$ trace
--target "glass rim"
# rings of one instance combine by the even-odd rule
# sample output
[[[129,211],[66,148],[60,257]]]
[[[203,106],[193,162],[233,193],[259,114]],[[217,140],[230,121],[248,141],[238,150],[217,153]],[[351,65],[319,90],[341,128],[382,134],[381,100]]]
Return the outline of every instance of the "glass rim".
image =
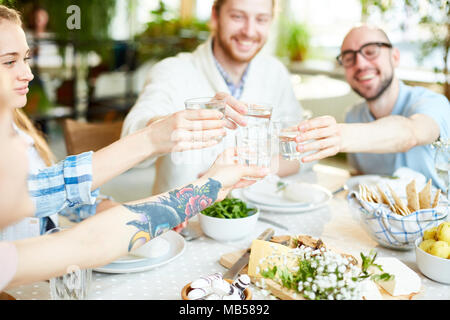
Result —
[[[220,102],[224,102],[226,101],[221,99],[217,99],[214,97],[208,97],[204,96],[206,97],[199,97],[186,99],[184,102],[185,104],[194,103],[209,103]]]

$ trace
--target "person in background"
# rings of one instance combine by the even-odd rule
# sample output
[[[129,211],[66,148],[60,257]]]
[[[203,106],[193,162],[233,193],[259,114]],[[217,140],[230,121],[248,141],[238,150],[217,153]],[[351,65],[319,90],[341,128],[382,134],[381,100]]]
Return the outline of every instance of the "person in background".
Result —
[[[362,103],[355,106],[346,114],[345,123],[337,123],[332,116],[323,116],[299,123],[299,134],[296,139],[298,143],[297,150],[301,152],[315,150],[313,154],[303,158],[303,163],[335,155],[339,152],[347,152],[350,165],[360,174],[369,174],[392,175],[399,167],[408,167],[423,174],[428,179],[432,179],[434,185],[444,190],[447,188],[439,181],[434,165],[435,152],[431,144],[439,139],[448,139],[450,134],[450,105],[447,97],[419,86],[412,87],[405,84],[399,79],[395,71],[400,61],[400,51],[392,45],[384,30],[373,26],[363,25],[351,29],[343,41],[340,54],[337,58],[339,63],[344,67],[346,80],[355,92],[366,100]],[[304,143],[313,138],[314,142]]]
[[[7,77],[11,91],[5,104],[13,111],[12,124],[15,133],[23,137],[28,145],[29,172],[32,176],[27,183],[36,208],[35,217],[29,217],[0,232],[0,240],[12,240],[40,235],[57,225],[57,214],[70,207],[72,212],[64,214],[75,215],[74,219],[80,220],[111,206],[113,201],[103,199],[97,200],[99,193],[98,187],[149,157],[171,152],[210,147],[218,142],[213,138],[224,135],[225,121],[221,120],[222,113],[212,110],[190,110],[182,111],[163,117],[159,121],[96,152],[89,152],[68,157],[58,164],[54,164],[54,158],[48,145],[43,137],[24,113],[20,110],[27,102],[28,84],[34,78],[29,66],[30,52],[22,26],[20,16],[17,12],[4,6],[0,6],[0,72]],[[231,117],[240,122],[241,114],[237,112]],[[197,129],[200,120],[204,129]],[[194,141],[193,137],[202,137]],[[230,108],[237,107],[233,104]]]
[[[273,105],[272,119],[287,117],[302,117],[302,109],[294,94],[289,73],[285,66],[275,58],[260,52],[266,43],[275,13],[275,0],[215,0],[212,8],[210,23],[212,34],[207,41],[199,46],[191,53],[181,53],[174,57],[167,58],[154,65],[149,72],[145,86],[137,101],[126,117],[122,131],[123,138],[150,125],[160,118],[185,109],[184,102],[190,98],[213,96],[215,92],[227,92],[235,99],[247,102],[265,102]],[[222,151],[222,145],[211,148],[175,155],[164,155],[145,162],[142,166],[155,165],[155,179],[152,193],[156,194],[195,179],[209,168],[216,155]],[[299,172],[299,161],[285,161],[280,164],[279,176],[284,176]],[[226,146],[233,144],[233,130],[237,126],[231,122],[227,127],[227,135],[222,143]]]

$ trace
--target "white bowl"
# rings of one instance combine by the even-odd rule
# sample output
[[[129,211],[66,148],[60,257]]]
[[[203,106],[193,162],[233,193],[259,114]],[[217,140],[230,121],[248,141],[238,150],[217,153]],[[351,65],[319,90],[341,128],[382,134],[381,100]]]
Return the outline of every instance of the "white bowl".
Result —
[[[450,284],[450,259],[446,259],[435,256],[428,253],[423,250],[419,247],[420,243],[423,241],[422,238],[418,238],[415,242],[416,261],[419,269],[424,275],[433,280],[441,283]]]
[[[233,219],[219,218],[208,216],[202,213],[199,214],[199,221],[202,229],[205,234],[211,238],[220,241],[229,241],[238,240],[243,238],[250,234],[253,230],[259,217],[260,212],[257,208],[257,212],[247,217]],[[254,208],[253,206],[247,205],[248,208]]]

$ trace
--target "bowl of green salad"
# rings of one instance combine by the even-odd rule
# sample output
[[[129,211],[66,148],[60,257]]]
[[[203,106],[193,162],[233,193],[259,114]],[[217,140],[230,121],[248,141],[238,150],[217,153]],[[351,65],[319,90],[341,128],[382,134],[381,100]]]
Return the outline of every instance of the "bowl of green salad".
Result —
[[[204,233],[209,237],[219,241],[232,241],[242,239],[252,232],[255,226],[259,216],[259,209],[253,206],[248,204],[237,198],[226,198],[203,210],[199,215],[199,219],[200,225]]]

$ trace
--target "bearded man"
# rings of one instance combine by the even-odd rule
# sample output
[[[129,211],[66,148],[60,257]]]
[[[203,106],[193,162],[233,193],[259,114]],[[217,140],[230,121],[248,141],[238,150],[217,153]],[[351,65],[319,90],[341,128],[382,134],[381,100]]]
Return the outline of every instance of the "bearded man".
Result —
[[[374,26],[363,25],[351,29],[343,41],[340,54],[337,58],[339,63],[344,67],[346,80],[355,92],[366,100],[362,103],[355,106],[346,114],[345,123],[339,123],[331,116],[320,117],[300,123],[297,150],[301,152],[316,150],[308,157],[303,158],[304,163],[334,155],[339,152],[347,152],[349,161],[358,174],[369,174],[392,175],[399,167],[408,167],[423,174],[427,179],[431,179],[436,187],[446,190],[443,180],[439,180],[434,164],[435,149],[430,145],[438,139],[448,140],[450,133],[450,105],[447,97],[419,86],[408,86],[398,79],[394,69],[399,65],[400,51],[392,45],[384,31]],[[303,142],[314,139],[312,143],[303,144]]]
[[[122,136],[129,135],[166,116],[185,109],[184,103],[188,98],[213,97],[217,93],[228,93],[227,98],[249,102],[270,103],[273,107],[271,118],[300,117],[302,113],[301,107],[294,94],[289,73],[282,63],[272,56],[263,54],[261,50],[265,45],[274,16],[275,0],[216,0],[213,5],[210,24],[212,33],[208,40],[191,53],[181,53],[174,57],[167,58],[155,64],[149,72],[145,86],[139,98],[125,119]],[[226,130],[227,135],[221,145],[200,150],[174,153],[154,159],[155,163],[156,173],[152,194],[158,194],[197,179],[197,176],[208,169],[226,144],[233,142],[233,132],[237,124],[229,122]],[[299,172],[299,161],[284,162],[279,165],[278,175],[283,176]],[[147,162],[144,166],[152,163]]]

